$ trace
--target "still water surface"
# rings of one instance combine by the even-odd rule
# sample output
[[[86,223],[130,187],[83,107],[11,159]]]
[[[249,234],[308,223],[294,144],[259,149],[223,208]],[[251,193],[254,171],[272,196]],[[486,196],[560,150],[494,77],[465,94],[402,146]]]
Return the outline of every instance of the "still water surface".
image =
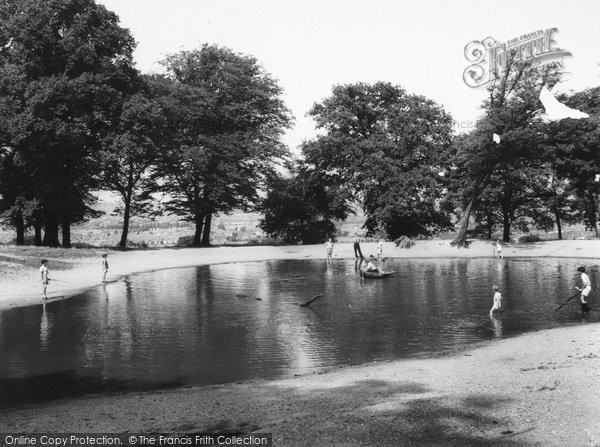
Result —
[[[125,391],[189,385],[201,385],[305,373],[319,368],[414,356],[462,348],[479,342],[546,328],[600,321],[597,305],[597,266],[587,264],[593,287],[590,315],[582,318],[576,298],[557,313],[553,310],[575,292],[573,286],[580,280],[576,270],[582,260],[483,259],[391,260],[384,263],[385,270],[394,270],[397,274],[384,280],[361,279],[352,260],[315,261],[276,261],[215,265],[138,274],[82,293],[69,299],[0,312],[0,407],[104,391]],[[493,284],[499,285],[503,295],[503,312],[496,317],[489,317]],[[298,307],[318,294],[325,295],[308,307]]]

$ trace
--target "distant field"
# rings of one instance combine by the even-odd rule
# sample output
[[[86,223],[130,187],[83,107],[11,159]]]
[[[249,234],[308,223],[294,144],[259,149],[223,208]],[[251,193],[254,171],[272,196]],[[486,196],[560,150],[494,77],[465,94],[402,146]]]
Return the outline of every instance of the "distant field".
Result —
[[[192,223],[180,220],[176,217],[163,217],[152,220],[147,218],[133,218],[130,223],[128,239],[131,247],[140,246],[176,246],[181,238],[194,237],[194,228]],[[234,243],[238,241],[245,241],[265,237],[258,226],[261,216],[256,214],[235,213],[231,215],[213,218],[211,234],[211,243],[216,244]],[[122,228],[122,218],[111,216],[104,216],[98,219],[93,219],[88,222],[72,227],[71,236],[73,245],[82,244],[92,246],[116,246],[120,240]],[[14,243],[15,233],[11,228],[5,226],[0,228],[0,244]],[[26,238],[28,243],[33,243],[33,234],[29,232]]]
[[[162,216],[154,219],[135,217],[131,218],[128,239],[129,247],[150,247],[175,246],[194,236],[194,227],[192,223],[182,220],[177,216]],[[95,208],[105,214],[101,217],[72,227],[71,238],[74,246],[81,245],[88,247],[112,247],[118,245],[121,236],[122,226],[122,217],[113,215],[117,202],[109,195],[104,194],[102,200],[97,203]],[[230,214],[213,217],[211,229],[211,243],[215,245],[257,243],[269,243],[270,241],[258,226],[262,218],[262,214],[235,212]],[[340,235],[347,232],[351,237],[353,233],[364,231],[360,229],[364,222],[364,216],[360,214],[356,216],[350,216],[346,221],[339,224],[338,231]],[[5,225],[0,227],[0,244],[14,244],[16,236],[14,230]],[[28,233],[26,237],[26,244],[33,244],[33,233]]]
[[[194,231],[193,223],[182,220],[176,216],[166,216],[154,219],[133,217],[131,221],[128,240],[130,247],[156,247],[185,245],[185,241],[193,237]],[[239,212],[215,217],[212,222],[211,243],[215,245],[258,243],[276,243],[264,234],[258,226],[263,215],[256,213],[246,213]],[[93,247],[113,247],[118,245],[121,235],[122,217],[110,215],[115,205],[104,203],[98,206],[106,215],[72,227],[72,242],[74,246]],[[337,242],[350,242],[356,232],[364,238],[365,232],[362,226],[366,217],[360,212],[337,224]],[[594,233],[580,225],[566,228],[563,232],[563,239],[585,239],[594,238]],[[7,226],[0,226],[0,244],[15,244],[15,231]],[[559,237],[556,232],[534,232],[542,240],[554,240]],[[450,240],[455,236],[454,232],[447,232],[436,235],[436,239]],[[33,234],[28,234],[25,241],[29,244],[33,244]],[[516,242],[522,234],[514,234],[510,237]],[[501,236],[496,232],[495,237]]]

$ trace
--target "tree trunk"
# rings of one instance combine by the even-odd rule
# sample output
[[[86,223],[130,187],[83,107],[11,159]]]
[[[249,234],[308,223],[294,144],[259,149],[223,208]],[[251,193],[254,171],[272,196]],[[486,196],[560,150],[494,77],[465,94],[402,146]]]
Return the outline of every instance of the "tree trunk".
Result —
[[[65,248],[71,248],[71,242],[70,221],[66,218],[64,219],[63,219],[61,223],[62,235],[62,246]]]
[[[18,213],[15,219],[16,235],[16,245],[24,245],[25,243],[25,226],[23,216],[21,212],[18,212]]]
[[[44,226],[44,232],[43,245],[46,246],[56,247],[60,246],[58,235],[59,231],[58,219],[54,216],[50,216],[46,218]]]
[[[588,218],[590,227],[594,230],[595,236],[596,238],[600,237],[600,233],[597,226],[596,209],[596,201],[593,193],[588,193],[587,198],[588,202],[587,211]]]
[[[41,225],[39,222],[35,222],[34,225],[34,242],[35,246],[41,246],[42,244],[42,230]]]
[[[128,193],[124,201],[124,207],[123,224],[121,238],[119,244],[119,248],[126,248],[128,235],[129,226],[131,209],[131,195],[132,194]]]
[[[558,235],[558,239],[561,240],[562,240],[562,234],[561,221],[561,217],[558,209],[555,205],[554,210],[554,212],[556,223]]]
[[[194,247],[199,247],[201,244],[202,231],[203,231],[204,216],[202,214],[198,213],[195,217],[195,230],[193,244]]]
[[[212,214],[213,213],[209,212],[206,214],[204,228],[201,244],[203,246],[210,246],[210,236],[211,226]]]
[[[477,197],[477,194],[474,192],[469,202],[464,211],[460,226],[460,227],[455,238],[451,243],[451,245],[459,247],[468,247],[467,234],[470,217],[471,212]]]
[[[503,241],[505,242],[509,242],[510,240],[510,232],[511,222],[509,213],[505,211],[503,211]]]

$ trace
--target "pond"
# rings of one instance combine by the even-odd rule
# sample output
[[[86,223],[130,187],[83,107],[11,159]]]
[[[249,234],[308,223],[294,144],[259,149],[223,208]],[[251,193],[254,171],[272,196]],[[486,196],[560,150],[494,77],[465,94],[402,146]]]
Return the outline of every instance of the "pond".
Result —
[[[71,298],[28,307],[0,311],[0,406],[5,407],[97,392],[143,390],[181,386],[203,385],[308,373],[324,368],[456,350],[485,341],[547,328],[600,321],[597,309],[597,265],[585,264],[592,279],[591,313],[583,318],[576,298],[559,311],[554,310],[572,294],[579,278],[576,268],[585,261],[568,259],[439,259],[387,260],[382,267],[396,273],[387,279],[361,279],[354,260],[331,260],[295,260],[224,264],[141,273],[88,291]],[[490,318],[494,283],[503,293],[503,313]],[[307,308],[298,306],[320,294],[324,295]]]

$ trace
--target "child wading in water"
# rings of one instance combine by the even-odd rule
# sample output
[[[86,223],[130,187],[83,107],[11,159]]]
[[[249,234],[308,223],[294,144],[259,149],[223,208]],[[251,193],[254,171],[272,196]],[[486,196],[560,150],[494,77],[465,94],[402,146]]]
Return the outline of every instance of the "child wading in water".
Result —
[[[108,272],[108,256],[105,252],[102,256],[102,282],[108,282],[106,279],[106,275]]]
[[[493,305],[491,309],[490,310],[490,315],[493,315],[494,311],[496,311],[500,310],[501,306],[501,301],[502,297],[498,286],[494,284],[492,288],[494,292],[493,301]]]
[[[581,302],[581,309],[584,314],[589,312],[589,305],[587,301],[587,297],[591,291],[591,282],[589,276],[585,273],[585,269],[583,266],[576,269],[581,273],[581,277],[582,283],[581,288],[576,286],[574,287],[581,292],[580,300]]]
[[[325,245],[327,257],[328,261],[332,259],[333,251],[333,243],[331,238],[329,238]]]
[[[364,259],[360,246],[360,238],[356,232],[354,236],[355,238],[354,245],[353,245],[355,257],[357,258]]]
[[[48,262],[47,259],[42,259],[41,262],[41,266],[39,270],[40,271],[42,288],[42,300],[45,301],[48,299],[47,296],[47,287],[49,283],[49,276],[48,278],[49,273],[47,265]]]
[[[108,267],[107,255],[106,253],[102,255],[102,261],[103,277],[102,281],[103,283],[107,283],[108,282],[106,279],[107,274],[109,266]]]
[[[496,257],[502,259],[503,259],[502,250],[502,246],[500,243],[500,239],[498,239],[496,243]]]

